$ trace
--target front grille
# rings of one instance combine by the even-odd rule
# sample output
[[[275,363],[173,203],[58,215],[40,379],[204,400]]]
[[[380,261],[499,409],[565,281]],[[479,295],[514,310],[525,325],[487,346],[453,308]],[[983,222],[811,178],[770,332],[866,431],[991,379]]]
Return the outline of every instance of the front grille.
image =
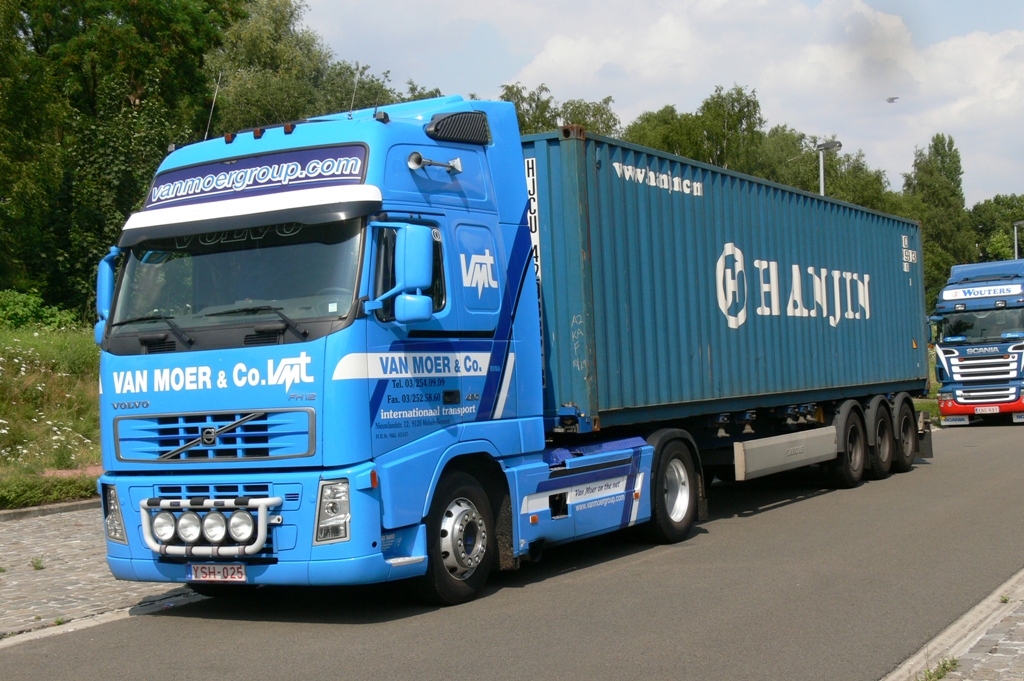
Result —
[[[143,344],[146,354],[155,354],[173,352],[176,350],[176,344],[174,340],[166,340],[168,341],[156,342],[149,342]]]
[[[1005,355],[998,355],[963,357],[950,357],[950,366],[953,379],[959,382],[970,381],[987,381],[1012,379],[1017,377],[1019,356],[1015,354],[1007,354]]]
[[[222,462],[263,460],[311,456],[315,450],[315,416],[312,409],[293,409],[243,412],[218,412],[166,415],[118,417],[114,422],[116,454],[119,460],[149,462]]]
[[[1001,403],[1016,401],[1017,397],[1017,389],[1012,386],[1004,387],[969,389],[955,390],[956,401],[962,404]]]

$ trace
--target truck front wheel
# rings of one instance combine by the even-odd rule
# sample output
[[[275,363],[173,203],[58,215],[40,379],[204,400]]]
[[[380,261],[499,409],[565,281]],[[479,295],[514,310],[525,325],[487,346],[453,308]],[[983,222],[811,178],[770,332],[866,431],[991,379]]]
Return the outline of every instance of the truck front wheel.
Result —
[[[649,525],[649,535],[656,541],[663,543],[677,543],[687,537],[694,521],[697,507],[698,483],[691,454],[687,446],[677,439],[667,443],[661,451],[652,483],[651,492],[652,515]]]
[[[487,497],[477,480],[467,473],[457,471],[444,476],[437,487],[427,520],[428,556],[427,574],[422,578],[422,591],[427,600],[442,606],[456,605],[473,599],[484,585],[496,554],[492,511]]]

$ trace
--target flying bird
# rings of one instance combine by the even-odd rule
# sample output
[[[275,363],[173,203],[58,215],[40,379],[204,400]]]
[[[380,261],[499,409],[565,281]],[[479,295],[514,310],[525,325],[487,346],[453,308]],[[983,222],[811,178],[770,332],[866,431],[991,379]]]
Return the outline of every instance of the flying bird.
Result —
[[[897,96],[893,96],[891,97],[887,97],[886,100],[887,103],[894,103],[900,98]]]

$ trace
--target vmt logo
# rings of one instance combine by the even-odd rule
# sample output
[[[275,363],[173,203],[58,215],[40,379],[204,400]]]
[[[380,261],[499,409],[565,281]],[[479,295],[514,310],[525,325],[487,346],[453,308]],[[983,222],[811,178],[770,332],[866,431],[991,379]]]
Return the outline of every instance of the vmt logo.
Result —
[[[478,292],[478,297],[482,297],[484,288],[499,288],[493,273],[493,267],[495,260],[488,248],[483,255],[475,254],[471,256],[468,267],[466,263],[466,254],[460,254],[463,286],[469,288],[476,288]]]

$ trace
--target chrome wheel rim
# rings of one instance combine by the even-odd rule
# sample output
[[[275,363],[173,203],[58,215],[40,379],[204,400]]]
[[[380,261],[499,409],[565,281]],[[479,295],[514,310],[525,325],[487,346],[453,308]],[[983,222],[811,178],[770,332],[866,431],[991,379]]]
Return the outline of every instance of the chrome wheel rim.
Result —
[[[443,514],[440,533],[441,558],[449,574],[456,579],[462,580],[468,579],[480,565],[487,549],[487,528],[476,506],[468,499],[461,497],[452,501]]]
[[[688,506],[689,496],[689,481],[686,469],[682,462],[678,459],[672,459],[668,464],[665,474],[665,484],[664,495],[665,507],[671,520],[678,523],[685,517]]]

